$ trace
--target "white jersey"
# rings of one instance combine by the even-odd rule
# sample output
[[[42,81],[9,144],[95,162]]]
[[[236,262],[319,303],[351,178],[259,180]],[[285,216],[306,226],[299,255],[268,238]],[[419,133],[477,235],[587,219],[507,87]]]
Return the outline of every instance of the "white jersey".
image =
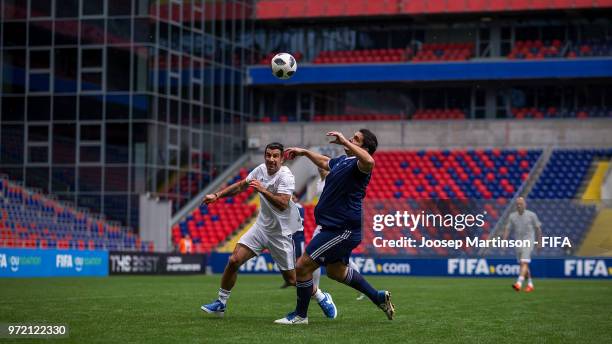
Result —
[[[302,228],[301,228],[296,231],[303,231],[304,228],[303,227],[304,219],[301,214],[304,210],[303,206],[299,203],[295,203],[296,206],[298,210],[298,215],[302,224]]]
[[[260,194],[260,211],[256,223],[267,232],[271,234],[276,234],[289,235],[303,228],[298,208],[290,199],[289,206],[286,210],[281,211],[272,205],[265,197]],[[270,193],[292,195],[295,188],[295,182],[293,174],[288,167],[283,166],[273,175],[268,175],[265,164],[261,164],[252,171],[246,178],[247,181],[258,180]]]
[[[321,194],[324,188],[325,184],[325,179],[319,179],[317,182],[316,191],[316,195],[318,198]]]

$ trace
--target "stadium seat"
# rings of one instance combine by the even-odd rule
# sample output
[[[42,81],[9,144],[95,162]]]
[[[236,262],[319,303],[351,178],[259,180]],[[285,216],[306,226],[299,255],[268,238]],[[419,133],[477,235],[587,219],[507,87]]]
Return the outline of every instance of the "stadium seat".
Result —
[[[140,241],[130,228],[122,227],[116,223],[105,220],[101,216],[77,209],[60,202],[51,197],[27,188],[12,182],[5,176],[0,176],[0,247],[15,247],[48,249],[76,249],[81,250],[108,249],[132,251],[138,251],[142,249],[133,242],[125,238],[134,238]],[[148,247],[153,250],[152,243],[147,243]]]

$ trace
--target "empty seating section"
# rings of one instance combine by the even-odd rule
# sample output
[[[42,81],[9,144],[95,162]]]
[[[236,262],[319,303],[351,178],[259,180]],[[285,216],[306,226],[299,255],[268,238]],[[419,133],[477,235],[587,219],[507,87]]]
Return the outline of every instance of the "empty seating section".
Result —
[[[411,115],[377,113],[365,114],[317,114],[312,117],[312,122],[345,121],[391,121],[406,120],[410,119],[415,120],[453,120],[466,119],[469,110],[455,108],[445,109],[442,108],[438,109],[418,109]],[[579,119],[594,118],[612,118],[612,108],[603,106],[586,106],[575,108],[562,108],[551,106],[549,107],[531,107],[511,108],[509,114],[509,118],[518,119],[552,119],[575,118]],[[275,116],[271,117],[265,116],[258,120],[263,123],[280,122],[295,122],[299,120],[294,116]]]
[[[317,114],[312,117],[312,121],[316,122],[337,121],[370,121],[393,120],[400,120],[406,116],[399,114],[371,113],[373,114],[346,114],[342,115],[322,114]],[[262,117],[259,121],[264,123],[277,122],[296,122],[297,118],[294,116],[284,116],[280,116],[268,117],[269,116]]]
[[[563,42],[559,40],[544,41],[540,40],[532,40],[516,41],[512,50],[508,56],[509,59],[533,59],[556,58],[602,57],[607,56],[612,56],[612,40],[594,39],[589,40],[572,42],[571,41]]]
[[[385,49],[363,50],[331,51],[322,51],[312,62],[318,64],[348,63],[415,62],[456,61],[465,61],[474,57],[474,43],[470,42],[463,43],[425,43],[413,53],[412,49]],[[507,59],[528,59],[595,57],[612,56],[612,40],[593,40],[582,42],[563,42],[559,40],[544,41],[540,40],[520,40],[515,42],[511,52],[507,55]]]
[[[356,50],[322,51],[312,62],[316,64],[333,64],[342,63],[346,64],[365,63],[392,63],[438,61],[462,61],[467,60],[473,56],[474,47],[474,43],[425,43],[415,52],[411,49],[394,48],[384,49]]]
[[[586,175],[594,160],[605,160],[609,161],[612,157],[612,149],[587,149],[583,150],[557,150],[553,152],[548,163],[539,178],[536,184],[529,195],[530,198],[537,199],[570,199],[581,196],[576,194],[579,190]]]
[[[197,253],[205,253],[210,251],[224,241],[245,223],[249,218],[256,214],[257,206],[253,204],[247,204],[247,201],[253,193],[253,189],[250,188],[246,191],[235,196],[223,199],[211,205],[202,205],[198,207],[171,229],[172,242],[177,246],[182,238],[189,234],[193,241],[194,245],[194,251]],[[247,177],[249,171],[244,168],[228,182],[228,185],[232,184]]]
[[[412,115],[412,119],[417,120],[437,120],[460,119],[465,119],[465,112],[459,109],[419,109]]]
[[[93,250],[97,249],[143,251],[154,251],[153,243],[143,241],[130,229],[104,220],[85,211],[75,209],[39,193],[27,189],[10,181],[4,177],[0,177],[0,247],[27,248]]]
[[[444,199],[486,199],[511,198],[528,176],[530,170],[540,155],[540,151],[516,150],[495,150],[445,151],[409,151],[381,152],[376,154],[377,168],[372,178],[368,192],[368,197],[375,199],[437,198]]]
[[[257,1],[256,14],[257,19],[301,18],[354,16],[373,15],[388,15],[397,14],[399,6],[400,0],[390,0],[370,1],[362,0],[350,1],[346,0],[334,1],[313,0],[307,1],[299,1],[291,0],[287,1],[269,0]]]
[[[568,52],[566,56],[569,58],[584,57],[593,57],[608,56],[612,56],[612,39],[605,40],[594,39],[590,40],[578,42],[572,45]]]
[[[466,118],[465,112],[460,109],[452,108],[454,109],[418,109],[410,116],[399,114],[378,113],[362,114],[344,114],[340,115],[334,114],[317,114],[312,117],[312,122],[346,121],[397,121],[411,118],[414,120],[439,120],[462,119]],[[261,117],[260,122],[266,123],[275,122],[294,122],[298,120],[294,117],[286,116],[266,117]]]
[[[312,62],[316,64],[353,63],[378,63],[401,62],[407,61],[407,57],[409,52],[405,49],[401,49],[381,49],[359,50],[322,51]]]
[[[461,1],[433,0],[425,2],[421,1],[385,0],[374,1],[368,0],[337,0],[333,1],[317,0],[262,0],[257,2],[256,9],[256,18],[262,20],[297,18],[339,17],[354,16],[415,15],[461,13],[475,13],[542,10],[573,10],[583,8],[605,8],[610,7],[609,2],[582,0],[557,0],[553,1],[539,0],[479,0]]]
[[[419,49],[405,48],[397,48],[349,50],[321,51],[311,62],[315,64],[348,64],[371,63],[395,63],[418,62],[455,61],[465,61],[474,57],[475,44],[471,42],[448,42],[444,43],[422,43]],[[612,40],[592,40],[575,42],[556,40],[541,40],[519,40],[515,42],[513,48],[506,58],[520,60],[525,59],[568,58],[612,56]],[[271,59],[276,53],[269,53],[260,60],[259,64],[269,64]],[[295,51],[294,56],[300,62],[304,54]]]
[[[413,62],[440,61],[462,61],[467,60],[473,56],[474,48],[474,43],[425,43],[412,59]]]
[[[511,116],[516,119],[531,119],[564,118],[601,118],[612,117],[612,108],[603,107],[603,106],[580,107],[575,109],[560,108],[554,107],[535,107],[515,108],[511,109]]]
[[[314,122],[337,121],[368,121],[391,120],[401,120],[403,115],[397,114],[382,114],[369,114],[337,115],[316,115],[312,118]]]
[[[465,213],[476,214],[486,212],[486,225],[481,228],[461,231],[433,226],[421,227],[413,232],[397,229],[381,232],[384,239],[399,239],[404,236],[410,236],[420,241],[422,237],[429,239],[463,239],[467,236],[476,236],[485,239],[507,206],[508,199],[513,197],[527,178],[541,152],[534,150],[495,150],[415,151],[380,152],[376,154],[377,166],[368,189],[366,200],[371,206],[366,206],[366,211],[376,210],[376,213],[394,213],[389,209],[399,209],[419,213],[423,210],[431,214],[454,214]],[[363,246],[364,254],[379,255],[409,255],[426,256],[475,254],[472,249],[455,250],[444,248],[376,248],[372,246],[373,237],[382,235],[365,229]],[[392,207],[384,206],[376,209],[378,200],[393,200],[397,202]]]
[[[554,58],[563,57],[562,54],[563,45],[560,40],[556,40],[543,42],[542,40],[528,40],[524,41],[516,41],[514,46],[508,57],[511,59],[531,59]]]
[[[278,122],[286,123],[287,122],[296,122],[298,117],[292,116],[278,115],[280,116],[271,116],[273,117],[266,116],[262,117],[259,121],[263,123]]]

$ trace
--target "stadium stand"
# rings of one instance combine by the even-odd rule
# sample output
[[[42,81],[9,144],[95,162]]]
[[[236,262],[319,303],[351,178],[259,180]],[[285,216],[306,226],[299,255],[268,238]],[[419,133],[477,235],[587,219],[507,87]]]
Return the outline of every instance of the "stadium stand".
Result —
[[[559,118],[599,118],[612,117],[612,109],[601,106],[582,107],[574,109],[568,109],[564,108],[562,109],[552,106],[550,107],[535,107],[515,108],[511,109],[511,114],[514,119],[536,119]]]
[[[612,149],[587,149],[583,150],[577,149],[575,150],[557,150],[553,152],[549,161],[529,196],[529,198],[536,199],[572,199],[576,197],[580,187],[591,165],[594,160],[610,160],[612,157]]]
[[[369,113],[367,114],[344,114],[340,115],[334,114],[318,114],[312,117],[313,122],[346,121],[395,121],[409,118],[410,117],[400,114],[374,113]],[[419,109],[414,112],[411,118],[415,120],[437,120],[460,119],[465,119],[466,117],[464,110],[453,108],[455,109]],[[297,118],[288,116],[281,116],[269,117],[261,117],[260,122],[266,123],[275,122],[295,122]]]
[[[382,63],[380,62],[394,63],[407,61],[407,57],[410,55],[410,50],[402,49],[371,49],[369,50],[352,50],[330,51],[322,51],[312,62],[316,64],[343,63]]]
[[[326,114],[316,115],[312,118],[314,122],[337,121],[369,121],[392,120],[402,120],[402,115],[396,114],[385,114],[381,113],[379,114],[361,114],[339,115],[334,115]]]
[[[252,204],[247,204],[247,201],[253,193],[253,189],[249,188],[244,192],[236,196],[227,198],[211,205],[202,205],[196,208],[180,222],[172,227],[171,235],[173,244],[177,245],[183,237],[189,234],[193,241],[194,245],[194,253],[205,253],[209,252],[223,242],[256,214],[257,206]],[[249,171],[243,167],[239,173],[230,180],[227,185],[230,185],[247,177]]]
[[[554,58],[562,57],[562,51],[563,45],[560,40],[547,41],[545,42],[541,40],[528,40],[524,41],[516,41],[514,46],[508,57],[511,59],[531,59]]]
[[[154,248],[152,243],[143,241],[130,229],[108,221],[100,217],[83,210],[73,208],[41,193],[23,187],[10,181],[4,176],[0,176],[0,247],[23,248],[91,250],[99,249],[133,251],[147,251],[152,252]]]
[[[612,40],[594,39],[589,40],[576,42],[569,50],[566,56],[569,58],[584,57],[612,56]]]
[[[326,51],[321,51],[311,62],[315,64],[345,64],[378,63],[424,62],[447,61],[465,61],[471,59],[474,55],[475,44],[471,42],[465,42],[453,43],[448,42],[444,43],[422,43],[418,49],[406,48],[394,48]],[[515,41],[511,51],[507,56],[508,59],[526,60],[550,58],[571,58],[612,56],[612,40],[603,40],[595,39],[574,42],[568,41],[564,42],[560,40],[519,40]],[[258,63],[263,65],[268,64],[276,52],[269,52]],[[303,59],[302,52],[295,52],[294,56],[300,63]]]
[[[465,119],[465,112],[459,109],[419,109],[412,115],[412,119],[417,120],[437,120],[460,119]]]
[[[476,13],[549,10],[602,8],[609,7],[608,3],[599,1],[567,0],[545,1],[514,0],[502,1],[496,0],[460,1],[434,0],[426,2],[393,0],[370,1],[362,0],[341,0],[330,2],[319,0],[304,1],[300,0],[263,0],[257,2],[256,13],[257,19],[263,20],[309,18],[364,16],[448,14],[457,13]]]
[[[460,61],[467,60],[472,57],[474,49],[474,43],[425,43],[412,59],[413,62],[444,61]]]
[[[381,152],[377,154],[377,173],[373,176],[367,198],[380,199],[386,199],[390,198],[403,199],[408,198],[417,199],[438,198],[442,199],[455,198],[493,199],[502,198],[511,198],[526,178],[530,170],[540,155],[541,151],[517,150],[494,150],[444,151],[397,151]]]

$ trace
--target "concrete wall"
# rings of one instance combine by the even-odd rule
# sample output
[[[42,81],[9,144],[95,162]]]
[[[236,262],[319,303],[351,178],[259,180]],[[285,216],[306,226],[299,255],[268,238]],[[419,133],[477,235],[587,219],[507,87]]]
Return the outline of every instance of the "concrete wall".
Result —
[[[408,149],[480,148],[532,148],[555,147],[612,147],[612,119],[575,119],[552,120],[462,120],[440,121],[393,121],[371,122],[329,122],[307,123],[248,123],[247,132],[251,149],[263,149],[266,143],[276,141],[282,142],[286,147],[293,146],[307,147],[324,145],[328,141],[324,134],[329,130],[338,130],[349,136],[363,126],[377,134],[380,148],[385,149],[403,148]]]

